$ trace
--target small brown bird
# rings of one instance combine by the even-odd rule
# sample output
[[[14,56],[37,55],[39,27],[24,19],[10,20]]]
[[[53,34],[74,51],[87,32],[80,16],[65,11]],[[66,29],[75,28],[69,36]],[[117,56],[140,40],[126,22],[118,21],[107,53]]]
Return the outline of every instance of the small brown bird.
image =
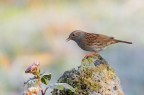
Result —
[[[72,32],[67,39],[67,41],[72,40],[76,42],[80,48],[84,50],[89,51],[96,53],[100,52],[101,51],[106,47],[112,44],[119,43],[119,42],[123,43],[132,44],[132,42],[123,41],[115,39],[114,37],[110,37],[105,35],[92,33],[88,33],[81,30],[76,30]],[[86,55],[89,56],[91,55]]]

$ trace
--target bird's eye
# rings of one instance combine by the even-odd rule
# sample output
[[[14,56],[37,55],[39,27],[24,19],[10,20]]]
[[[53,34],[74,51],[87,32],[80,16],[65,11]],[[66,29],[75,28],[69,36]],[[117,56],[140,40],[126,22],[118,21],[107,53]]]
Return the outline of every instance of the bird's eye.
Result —
[[[72,34],[73,38],[75,35],[76,34]]]

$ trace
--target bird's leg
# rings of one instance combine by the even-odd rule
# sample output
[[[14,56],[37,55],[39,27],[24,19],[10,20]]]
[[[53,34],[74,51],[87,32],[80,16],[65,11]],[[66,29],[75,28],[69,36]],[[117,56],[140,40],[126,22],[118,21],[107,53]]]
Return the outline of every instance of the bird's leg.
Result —
[[[83,58],[86,58],[91,57],[97,54],[97,52],[93,52],[89,54],[88,54]]]

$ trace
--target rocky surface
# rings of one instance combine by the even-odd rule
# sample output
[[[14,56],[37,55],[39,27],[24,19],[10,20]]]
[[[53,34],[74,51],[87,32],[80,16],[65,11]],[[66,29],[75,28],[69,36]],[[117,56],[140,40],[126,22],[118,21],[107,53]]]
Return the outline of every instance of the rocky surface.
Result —
[[[66,89],[62,90],[59,90],[55,89],[52,91],[52,95],[124,95],[124,93],[121,87],[120,82],[120,81],[114,70],[99,54],[96,54],[90,57],[84,58],[83,59],[81,64],[82,65],[77,68],[79,69],[73,69],[69,71],[64,72],[64,73],[58,80],[59,83],[67,83],[73,87],[74,89],[75,87],[75,92],[71,92],[71,91]]]

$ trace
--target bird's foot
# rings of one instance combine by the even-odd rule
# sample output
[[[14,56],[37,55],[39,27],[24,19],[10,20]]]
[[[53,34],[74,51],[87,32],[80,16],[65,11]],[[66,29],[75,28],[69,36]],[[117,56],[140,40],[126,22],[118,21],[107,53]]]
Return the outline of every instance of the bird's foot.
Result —
[[[83,58],[88,58],[93,56],[97,54],[96,52],[88,54]]]

